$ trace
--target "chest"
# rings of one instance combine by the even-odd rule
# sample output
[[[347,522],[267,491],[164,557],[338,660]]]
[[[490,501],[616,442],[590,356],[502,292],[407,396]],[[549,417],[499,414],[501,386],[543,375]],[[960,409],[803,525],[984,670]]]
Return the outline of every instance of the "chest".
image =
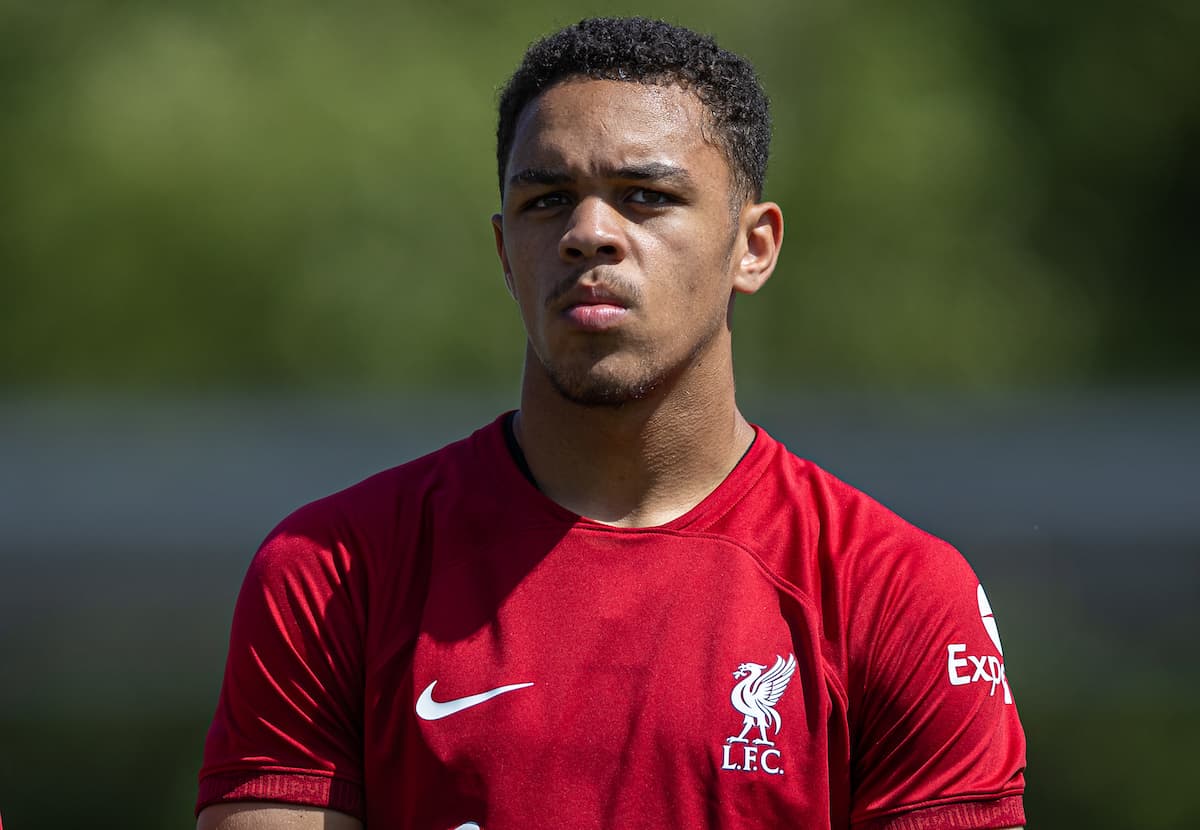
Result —
[[[815,621],[805,603],[775,583],[746,550],[725,540],[669,534],[627,535],[596,531],[550,540],[505,538],[471,548],[434,550],[418,634],[405,648],[387,648],[385,631],[373,631],[377,659],[368,660],[366,741],[368,807],[375,826],[454,827],[471,820],[488,829],[569,823],[575,826],[771,827],[802,814],[814,817],[802,826],[822,827],[829,813],[827,731],[831,708]]]

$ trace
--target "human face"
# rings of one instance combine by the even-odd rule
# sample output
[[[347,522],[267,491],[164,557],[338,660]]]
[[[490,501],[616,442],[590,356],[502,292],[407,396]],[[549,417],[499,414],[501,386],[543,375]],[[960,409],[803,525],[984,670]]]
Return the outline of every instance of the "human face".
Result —
[[[528,338],[526,373],[536,373],[568,400],[587,405],[615,405],[645,397],[676,377],[729,350],[728,315],[733,290],[738,289],[739,212],[734,209],[733,178],[724,154],[705,138],[706,110],[695,95],[679,87],[575,78],[552,87],[530,103],[518,119],[507,169],[502,213],[493,218],[498,249],[509,288],[519,305]]]

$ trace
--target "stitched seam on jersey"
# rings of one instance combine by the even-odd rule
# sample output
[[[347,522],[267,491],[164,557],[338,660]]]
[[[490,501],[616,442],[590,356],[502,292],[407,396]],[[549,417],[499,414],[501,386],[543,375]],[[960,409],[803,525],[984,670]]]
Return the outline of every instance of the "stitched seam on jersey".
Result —
[[[761,573],[773,584],[805,607],[815,620],[820,621],[821,617],[815,603],[809,595],[771,569],[754,550],[737,540],[722,534],[666,528],[635,528],[643,535],[667,535],[679,538],[698,538],[726,543],[734,547],[749,556]],[[839,696],[843,704],[848,704],[848,693],[836,671],[836,667],[826,657],[822,649],[819,658],[825,670],[825,676]],[[605,525],[587,526],[573,528],[573,530],[622,534],[632,529]],[[820,639],[824,640],[825,633],[822,627]]]
[[[1024,787],[1013,789],[1007,789],[996,792],[977,792],[965,793],[894,807],[869,811],[858,817],[851,817],[852,824],[888,818],[926,809],[934,809],[953,805],[994,801],[1001,801],[1006,799],[1023,797]]]
[[[734,540],[715,534],[710,535],[721,539],[733,545],[748,555],[767,578],[806,607],[813,619],[821,625],[820,638],[823,643],[826,639],[822,616],[814,600],[797,586],[782,577],[773,569],[752,549]],[[848,707],[849,703],[848,693],[836,671],[836,666],[832,665],[821,648],[819,657],[825,669],[825,678],[838,694],[843,704]]]

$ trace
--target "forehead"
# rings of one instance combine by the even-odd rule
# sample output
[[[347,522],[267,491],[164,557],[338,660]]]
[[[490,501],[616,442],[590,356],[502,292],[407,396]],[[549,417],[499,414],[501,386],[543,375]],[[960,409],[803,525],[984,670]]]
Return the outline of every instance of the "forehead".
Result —
[[[569,79],[550,88],[526,105],[517,122],[507,167],[509,172],[530,167],[555,167],[583,174],[640,162],[667,162],[710,175],[718,174],[717,167],[724,168],[723,182],[729,174],[724,154],[711,142],[707,110],[695,94],[676,85],[658,85],[624,81],[585,79]]]

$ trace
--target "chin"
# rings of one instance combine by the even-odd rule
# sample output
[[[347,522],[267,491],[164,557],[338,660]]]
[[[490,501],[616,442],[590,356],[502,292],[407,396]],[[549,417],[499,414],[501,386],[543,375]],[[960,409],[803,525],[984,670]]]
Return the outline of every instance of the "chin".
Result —
[[[614,408],[630,403],[646,399],[660,386],[663,377],[654,375],[633,379],[606,377],[595,377],[594,375],[572,376],[547,368],[547,374],[552,385],[559,395],[574,404],[589,407],[607,407]]]

